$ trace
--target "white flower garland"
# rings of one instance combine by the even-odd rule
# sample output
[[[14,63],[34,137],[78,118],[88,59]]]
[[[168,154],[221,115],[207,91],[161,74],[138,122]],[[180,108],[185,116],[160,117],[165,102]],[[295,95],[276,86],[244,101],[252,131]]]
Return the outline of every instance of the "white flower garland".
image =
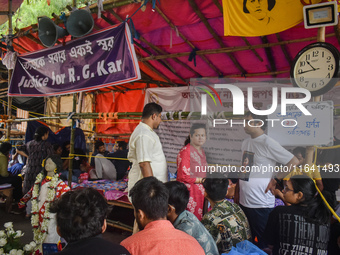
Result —
[[[34,184],[32,195],[32,213],[31,222],[33,229],[34,237],[34,241],[38,244],[42,244],[48,233],[48,229],[50,217],[49,209],[50,207],[50,203],[55,199],[57,184],[58,186],[59,175],[57,174],[54,175],[51,180],[48,184],[48,189],[45,204],[45,210],[43,220],[41,226],[39,226],[39,204],[38,200],[40,189],[40,185],[43,180],[44,175],[42,173],[38,174],[38,175]]]

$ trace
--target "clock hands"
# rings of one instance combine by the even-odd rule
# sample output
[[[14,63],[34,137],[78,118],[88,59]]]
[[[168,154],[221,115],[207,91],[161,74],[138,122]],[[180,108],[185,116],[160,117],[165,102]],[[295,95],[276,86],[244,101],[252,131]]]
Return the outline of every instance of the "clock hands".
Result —
[[[297,73],[300,74],[301,74],[313,71],[319,70],[321,68],[314,68],[314,69],[303,71]]]
[[[315,69],[310,63],[308,60],[306,60],[307,64],[311,67],[312,67],[313,70],[316,70],[320,68]]]

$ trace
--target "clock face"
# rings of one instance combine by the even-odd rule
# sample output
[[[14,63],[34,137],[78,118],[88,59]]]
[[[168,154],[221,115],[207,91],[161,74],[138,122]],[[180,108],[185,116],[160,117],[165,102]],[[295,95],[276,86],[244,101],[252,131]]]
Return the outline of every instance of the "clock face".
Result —
[[[301,51],[294,60],[294,64],[291,70],[291,77],[295,79],[293,79],[293,85],[309,90],[313,96],[319,95],[325,93],[335,85],[338,74],[339,70],[339,54],[336,48],[332,45],[324,43],[316,43],[308,46]]]

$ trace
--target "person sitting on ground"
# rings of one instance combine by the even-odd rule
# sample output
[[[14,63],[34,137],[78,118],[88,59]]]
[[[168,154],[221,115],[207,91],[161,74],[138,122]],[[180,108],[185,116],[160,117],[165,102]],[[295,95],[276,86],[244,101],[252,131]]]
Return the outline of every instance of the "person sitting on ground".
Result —
[[[107,157],[109,153],[110,152],[106,151],[105,144],[101,141],[99,140],[95,142],[95,150],[93,154],[92,153],[93,158],[92,156],[90,164],[93,167],[95,167],[95,157],[93,157],[98,155],[96,154],[100,154],[104,157]]]
[[[275,207],[269,216],[267,224],[264,233],[264,238],[270,246],[273,255],[282,254],[308,254],[312,255],[321,254],[327,254],[327,247],[329,239],[330,223],[330,218],[331,214],[329,210],[317,190],[314,181],[306,175],[294,175],[286,183],[284,189],[284,195],[285,199],[292,206],[281,206]]]
[[[8,166],[8,172],[10,172],[12,176],[20,175],[23,168],[25,165],[26,160],[22,155],[18,154],[17,150],[14,148],[12,152],[12,158],[9,163]],[[15,145],[18,146],[22,146],[23,144],[23,142],[19,142]]]
[[[94,153],[95,157],[91,159],[91,166],[92,164],[92,160],[94,161],[95,169],[90,170],[89,175],[91,179],[99,179],[116,180],[117,176],[116,168],[112,162],[106,158],[108,155],[107,151],[105,151],[105,146],[103,142],[101,141],[97,141],[95,145],[97,153]]]
[[[236,203],[231,203],[225,199],[227,193],[229,180],[220,174],[216,174],[204,180],[203,185],[205,189],[205,196],[211,204],[212,210],[207,213],[203,216],[202,223],[213,237],[220,253],[228,253],[234,245],[244,240],[251,240],[251,232],[247,218],[242,209]]]
[[[123,247],[121,245],[115,244],[102,238],[101,234],[105,232],[107,225],[106,220],[108,209],[107,203],[104,197],[97,191],[92,188],[86,188],[82,189],[77,189],[66,193],[59,199],[53,202],[51,206],[50,211],[56,214],[57,227],[57,231],[60,236],[65,239],[68,243],[64,249],[56,254],[65,255],[71,255],[75,254],[90,255],[96,254],[97,255],[129,255],[130,253]]]
[[[61,148],[60,144],[56,143],[52,145],[53,149],[53,154],[55,154],[61,156],[63,151],[62,146]]]
[[[131,197],[137,223],[141,231],[125,239],[120,243],[133,255],[146,254],[151,255],[168,254],[183,255],[194,254],[196,255],[205,254],[204,251],[195,238],[179,230],[175,229],[173,225],[167,219],[169,192],[162,182],[152,176],[148,176],[138,181],[130,191],[129,194]]]
[[[167,219],[173,224],[176,229],[181,230],[188,234],[192,236],[197,240],[204,250],[206,254],[214,254],[218,255],[219,253],[216,245],[214,240],[210,234],[194,214],[186,210],[187,205],[189,201],[190,194],[188,189],[185,184],[177,181],[166,182],[165,185],[169,192],[169,201]]]
[[[13,194],[13,198],[18,202],[22,197],[22,178],[16,175],[13,176],[8,170],[8,166],[9,154],[12,148],[11,144],[7,142],[3,142],[5,143],[0,144],[0,184],[4,184],[6,183],[10,184],[14,187]]]
[[[83,164],[85,168],[87,159],[83,150],[79,148],[74,148],[74,154],[78,156],[76,156],[75,155],[73,159],[72,170],[72,182],[78,183],[78,179],[80,175],[82,172]],[[69,171],[68,172],[70,159],[64,159],[63,162],[63,170],[60,175],[60,178],[65,181],[69,180],[68,179]],[[70,141],[66,141],[63,145],[64,149],[62,153],[62,157],[65,158],[69,157],[70,151]],[[79,156],[80,155],[85,155],[83,156]]]
[[[121,180],[125,176],[130,165],[130,163],[127,159],[128,152],[127,147],[127,143],[124,141],[117,141],[115,144],[113,153],[108,154],[108,157],[125,159],[127,160],[113,159],[112,161],[115,166],[117,173],[117,180]]]

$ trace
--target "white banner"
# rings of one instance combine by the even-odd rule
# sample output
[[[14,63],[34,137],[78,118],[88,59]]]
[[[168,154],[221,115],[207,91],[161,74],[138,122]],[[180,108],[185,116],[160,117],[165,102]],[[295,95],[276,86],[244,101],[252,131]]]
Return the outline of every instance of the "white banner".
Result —
[[[208,137],[207,141],[203,147],[207,157],[208,164],[213,164],[237,166],[241,165],[241,145],[244,139],[248,137],[243,128],[243,119],[238,116],[231,116],[226,124],[217,124],[213,127],[213,119],[210,117],[203,120],[184,119],[180,120],[168,119],[164,119],[163,113],[163,120],[157,132],[161,140],[164,152],[168,162],[169,171],[176,172],[176,158],[178,153],[183,146],[186,138],[189,134],[190,126],[193,122],[203,122],[207,123],[208,130]],[[156,102],[162,106],[164,112],[170,112],[170,115],[176,111],[193,112],[201,112],[201,95],[206,93],[201,89],[205,87],[199,85],[195,87],[151,88],[146,90],[145,103]],[[260,82],[253,82],[251,83],[234,83],[234,85],[241,89],[245,97],[245,111],[247,111],[247,91],[250,86],[253,88],[253,104],[255,108],[265,110],[268,106],[272,104],[272,87],[277,87],[280,92],[280,87],[292,87],[288,84],[284,84]],[[232,93],[227,89],[217,90],[217,95],[211,92],[215,99],[216,103],[208,96],[207,103],[207,117],[210,112],[218,113],[223,111],[228,113],[232,113],[234,108]],[[339,91],[340,87],[336,87],[325,95],[323,100],[335,100],[340,103],[340,94],[333,91]],[[215,119],[223,119],[223,114],[219,117],[214,116]],[[289,98],[298,96],[292,94],[287,97]],[[219,103],[218,95],[220,97],[222,104]],[[280,97],[278,97],[278,106],[280,103]],[[334,103],[335,108],[337,103]]]

